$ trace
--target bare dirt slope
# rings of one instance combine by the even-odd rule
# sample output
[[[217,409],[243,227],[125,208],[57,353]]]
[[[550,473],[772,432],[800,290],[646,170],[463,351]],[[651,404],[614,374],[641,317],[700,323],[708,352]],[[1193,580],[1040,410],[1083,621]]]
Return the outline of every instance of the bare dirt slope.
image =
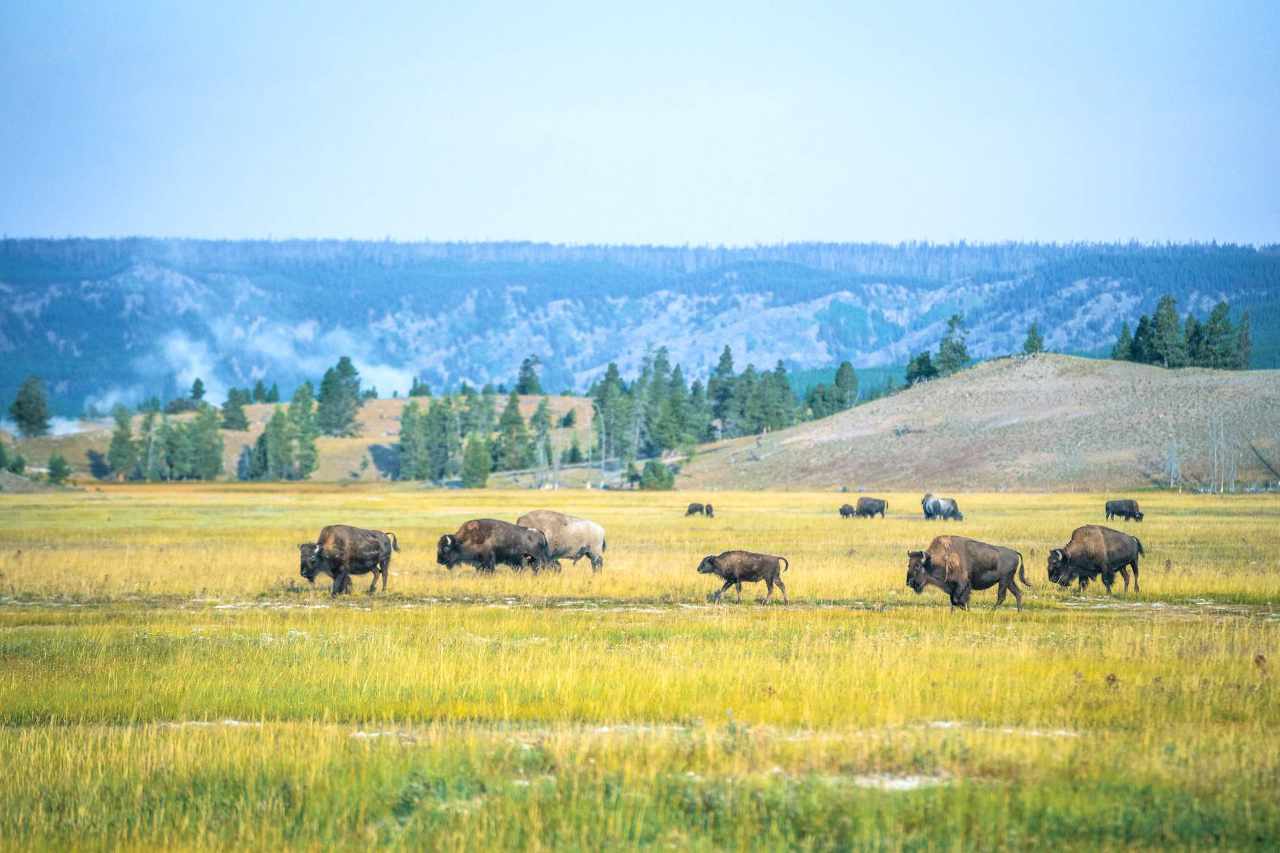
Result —
[[[1234,461],[1242,482],[1275,482],[1280,476],[1268,470],[1250,444],[1275,468],[1280,468],[1280,371],[1227,372],[1201,369],[1169,370],[1127,363],[1052,355],[990,361],[955,376],[921,385],[841,414],[762,437],[735,440],[707,448],[682,472],[682,488],[879,488],[968,490],[1150,487],[1164,479],[1170,447],[1176,446],[1183,478],[1206,481],[1213,470],[1212,446],[1219,445],[1219,460]],[[1225,438],[1212,441],[1212,426],[1219,421]]]

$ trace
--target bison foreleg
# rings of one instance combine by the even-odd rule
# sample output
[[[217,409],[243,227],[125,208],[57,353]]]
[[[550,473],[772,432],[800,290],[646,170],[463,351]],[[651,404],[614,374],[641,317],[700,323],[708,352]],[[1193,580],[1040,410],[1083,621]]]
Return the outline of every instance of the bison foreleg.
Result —
[[[735,582],[736,592],[736,599],[739,604],[741,601],[741,593],[742,589],[741,580]]]
[[[734,585],[734,580],[725,580],[721,589],[714,593],[713,598],[713,602],[719,603],[724,592]]]
[[[1124,583],[1124,591],[1127,595],[1130,581],[1129,572],[1127,566],[1120,566],[1119,571]]]

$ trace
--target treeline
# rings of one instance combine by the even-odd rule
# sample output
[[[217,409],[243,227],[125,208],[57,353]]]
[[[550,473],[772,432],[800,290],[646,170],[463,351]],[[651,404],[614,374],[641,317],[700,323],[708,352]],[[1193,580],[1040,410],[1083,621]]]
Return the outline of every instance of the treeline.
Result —
[[[1238,325],[1231,323],[1229,305],[1224,301],[1218,303],[1203,323],[1189,312],[1184,323],[1178,316],[1176,301],[1170,294],[1160,299],[1153,315],[1140,317],[1133,333],[1126,321],[1111,352],[1112,359],[1157,365],[1168,368],[1201,367],[1235,370],[1248,369],[1252,347],[1249,313],[1245,310]]]
[[[91,470],[101,479],[160,481],[209,480],[218,477],[224,471],[223,460],[224,443],[220,430],[220,419],[217,409],[205,402],[199,402],[194,419],[172,420],[167,413],[144,412],[137,437],[133,432],[133,416],[125,406],[119,404],[113,409],[114,427],[106,456],[98,459],[91,453]]]

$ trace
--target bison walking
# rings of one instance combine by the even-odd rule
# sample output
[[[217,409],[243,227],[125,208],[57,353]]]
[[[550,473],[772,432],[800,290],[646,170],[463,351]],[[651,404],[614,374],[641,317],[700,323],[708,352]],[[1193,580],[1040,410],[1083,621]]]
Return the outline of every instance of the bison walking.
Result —
[[[718,555],[708,555],[700,562],[697,571],[704,574],[714,574],[723,579],[724,584],[713,596],[714,602],[719,602],[724,592],[731,586],[736,586],[737,600],[741,602],[741,583],[746,582],[758,582],[763,580],[767,586],[766,602],[772,598],[774,584],[779,587],[785,604],[787,599],[786,587],[781,578],[781,572],[789,569],[789,562],[783,557],[731,549]]]
[[[1099,576],[1110,595],[1117,572],[1122,576],[1126,594],[1129,586],[1129,566],[1133,570],[1134,591],[1139,592],[1139,556],[1145,554],[1142,544],[1137,537],[1099,525],[1086,525],[1076,529],[1065,547],[1051,550],[1048,557],[1048,575],[1050,581],[1067,588],[1073,579],[1078,581],[1080,591],[1084,590],[1090,580]]]
[[[575,565],[580,558],[587,557],[594,571],[599,571],[603,565],[606,545],[604,528],[595,522],[549,510],[535,510],[521,516],[517,521],[517,525],[542,531],[547,540],[550,562],[558,568],[558,558],[569,557]]]
[[[1144,515],[1140,510],[1137,501],[1130,499],[1108,500],[1105,505],[1106,520],[1111,520],[1116,517],[1142,522]]]
[[[919,595],[927,585],[933,585],[947,593],[953,607],[967,609],[972,589],[983,590],[998,584],[996,607],[1003,603],[1008,592],[1013,593],[1018,611],[1022,610],[1022,594],[1015,581],[1015,574],[1029,587],[1022,555],[1015,550],[960,536],[937,536],[926,551],[909,551],[906,583]]]
[[[686,511],[686,517],[694,515],[703,515],[710,518],[714,516],[713,506],[709,503],[705,504],[695,502],[689,504]]]
[[[518,570],[531,565],[536,572],[550,561],[547,538],[541,531],[494,519],[474,519],[464,523],[454,534],[445,534],[438,541],[437,562],[450,570],[462,563],[471,565],[482,571],[493,572],[499,562]]]
[[[950,498],[938,498],[931,493],[927,493],[922,497],[921,504],[925,520],[939,519],[944,520],[951,519],[963,522],[964,516],[955,500]]]
[[[324,574],[332,577],[332,596],[351,591],[351,576],[373,572],[373,581],[368,590],[369,595],[374,593],[381,575],[382,589],[385,593],[392,551],[400,551],[395,534],[344,525],[328,525],[321,530],[316,542],[300,544],[301,576],[313,584],[317,575]]]

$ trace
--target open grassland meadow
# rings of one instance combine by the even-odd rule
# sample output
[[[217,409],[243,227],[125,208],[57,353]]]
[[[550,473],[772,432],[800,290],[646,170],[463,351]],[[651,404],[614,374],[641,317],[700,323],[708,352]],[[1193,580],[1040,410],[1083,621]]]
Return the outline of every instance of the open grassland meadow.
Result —
[[[0,496],[0,764],[7,778],[0,810],[0,848],[275,848],[596,849],[624,847],[711,849],[1275,848],[1280,820],[1280,497],[1138,494],[1145,522],[1104,521],[1104,494],[958,494],[964,523],[922,521],[918,493],[890,493],[888,519],[840,519],[836,508],[855,496],[832,493],[657,493],[433,491],[402,486],[123,486],[54,494]],[[557,573],[448,571],[435,564],[436,539],[471,517],[508,519],[541,506],[585,516],[606,526],[608,548],[599,574],[584,560]],[[917,595],[905,586],[906,554],[942,532],[965,535],[1021,550],[1032,582],[1021,613],[990,590],[973,593],[970,611],[954,611],[936,588]],[[388,592],[329,597],[325,578],[313,586],[299,577],[297,545],[335,521],[396,532],[402,551],[393,556]],[[1142,539],[1141,591],[1065,590],[1047,583],[1046,556],[1083,523],[1108,524]],[[695,572],[700,558],[735,547],[787,556],[789,604],[761,605],[762,583],[709,604],[719,579]],[[691,500],[712,500],[716,518],[683,517]]]

